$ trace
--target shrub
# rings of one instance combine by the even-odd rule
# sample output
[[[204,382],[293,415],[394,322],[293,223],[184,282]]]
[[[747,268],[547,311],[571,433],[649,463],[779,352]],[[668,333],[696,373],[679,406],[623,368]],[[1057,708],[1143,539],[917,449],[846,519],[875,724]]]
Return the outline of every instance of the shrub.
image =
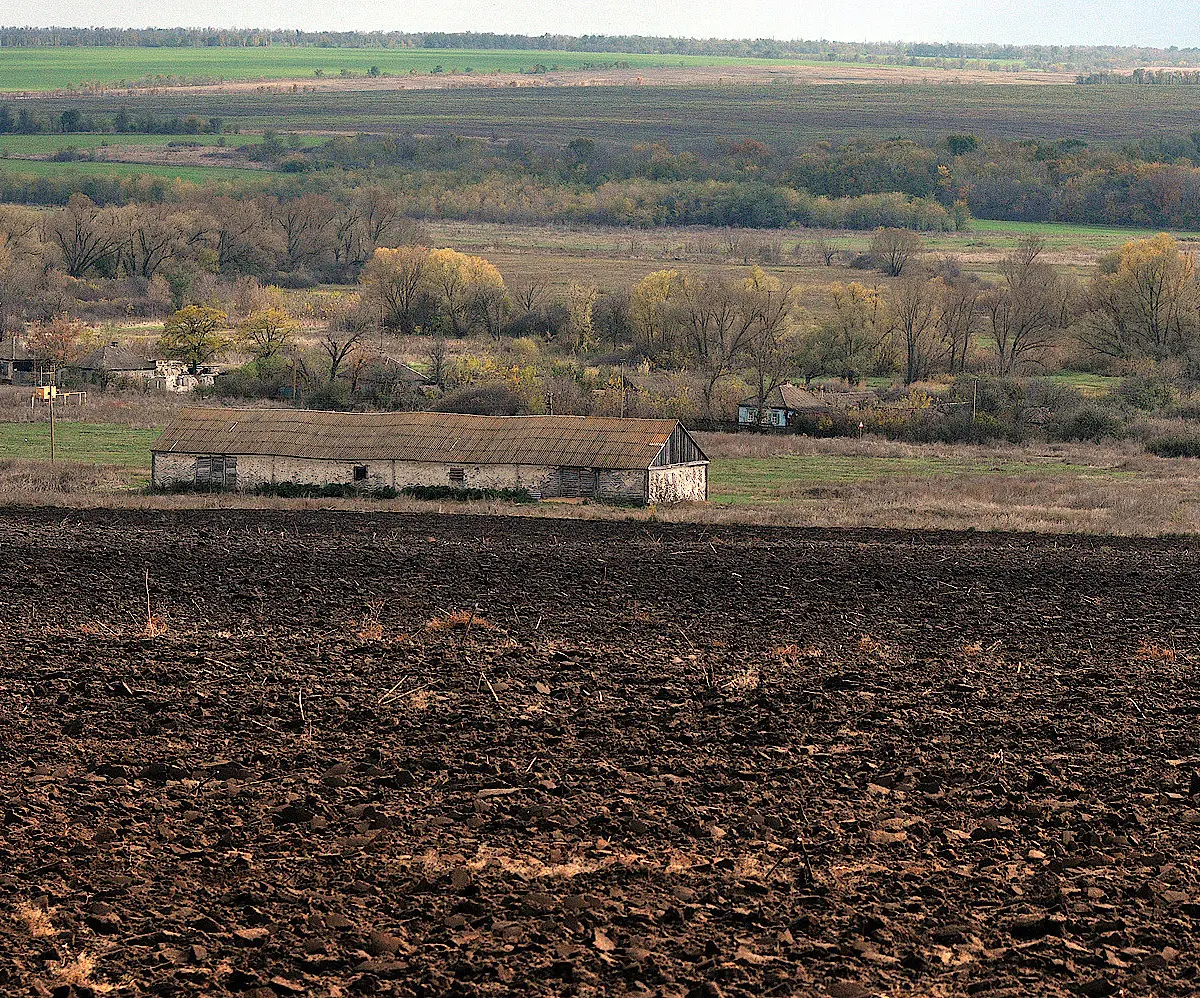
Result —
[[[1175,394],[1171,384],[1159,376],[1133,375],[1122,379],[1112,394],[1129,408],[1149,412],[1167,409],[1173,404]]]
[[[424,486],[414,485],[405,487],[401,490],[404,495],[421,500],[446,500],[464,502],[470,501],[495,500],[516,503],[532,503],[536,501],[530,492],[523,488],[487,489],[459,488],[446,485]]]
[[[349,395],[348,388],[342,383],[327,384],[303,396],[304,407],[309,409],[330,410],[347,410],[349,406]]]
[[[212,391],[215,396],[226,398],[280,398],[286,383],[290,390],[290,372],[283,369],[280,364],[261,364],[252,362],[239,368],[224,372],[215,382]]]
[[[526,408],[522,398],[504,384],[486,384],[459,389],[446,395],[433,407],[433,411],[462,414],[497,416],[514,416]]]
[[[1188,457],[1195,458],[1200,457],[1200,435],[1194,432],[1181,431],[1162,435],[1151,439],[1146,442],[1146,449],[1151,453],[1161,457]]]
[[[1089,405],[1075,412],[1060,416],[1052,420],[1047,427],[1049,436],[1053,439],[1068,441],[1089,441],[1098,442],[1105,438],[1118,439],[1125,436],[1127,425],[1119,415],[1094,405]]]
[[[1019,419],[1025,406],[1025,389],[1021,381],[1006,377],[959,375],[951,386],[948,397],[951,401],[966,404],[974,401],[978,413],[986,413],[999,418],[1006,417]]]

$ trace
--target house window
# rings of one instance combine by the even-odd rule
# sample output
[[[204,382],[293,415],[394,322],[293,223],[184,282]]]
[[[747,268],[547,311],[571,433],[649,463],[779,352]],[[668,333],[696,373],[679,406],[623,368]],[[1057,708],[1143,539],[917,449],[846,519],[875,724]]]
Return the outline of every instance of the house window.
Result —
[[[465,470],[462,468],[450,468],[448,477],[450,486],[455,487],[465,487]]]
[[[356,482],[362,482],[367,480],[368,474],[368,467],[365,465],[356,465],[353,469],[353,480]]]

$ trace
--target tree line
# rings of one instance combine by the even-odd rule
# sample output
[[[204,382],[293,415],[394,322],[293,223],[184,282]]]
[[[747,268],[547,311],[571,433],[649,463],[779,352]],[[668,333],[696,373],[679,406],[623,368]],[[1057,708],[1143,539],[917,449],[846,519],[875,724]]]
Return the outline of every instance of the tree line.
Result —
[[[244,157],[272,168],[254,181],[213,179],[208,186],[241,197],[264,191],[281,199],[311,192],[342,200],[362,183],[388,190],[415,217],[527,223],[551,222],[638,226],[705,225],[771,228],[794,226],[871,229],[880,226],[942,231],[964,228],[971,218],[1166,228],[1200,228],[1200,132],[1183,137],[1154,136],[1124,148],[1092,148],[1078,140],[1001,142],[954,134],[928,146],[905,140],[814,143],[789,152],[752,139],[715,141],[707,151],[673,150],[663,142],[620,147],[585,138],[558,145],[444,136],[361,136],[337,138],[311,149],[276,134],[240,149]],[[9,203],[64,204],[76,190],[104,204],[178,199],[184,187],[158,178],[70,174],[53,177],[23,172],[18,160],[0,165],[0,199]],[[219,127],[220,121],[198,119],[184,124],[191,134]]]
[[[1200,61],[1200,49],[1133,46],[1034,45],[1030,44],[899,42],[841,42],[825,40],[729,39],[590,34],[578,36],[549,33],[538,35],[484,32],[310,31],[294,29],[193,27],[155,28],[15,27],[0,27],[0,47],[225,47],[296,46],[360,48],[408,48],[557,51],[767,58],[819,58],[853,61],[912,59],[1023,63],[1028,66],[1076,68],[1146,64],[1177,65]]]
[[[376,246],[414,240],[422,236],[397,200],[378,188],[364,187],[342,201],[314,193],[286,199],[196,196],[161,204],[99,205],[83,194],[73,194],[65,206],[48,212],[0,205],[0,328],[9,320],[45,319],[64,311],[73,291],[85,292],[78,279],[120,279],[133,283],[135,300],[148,309],[182,303],[221,276],[256,275],[300,287],[322,282],[352,282]]]
[[[1200,85],[1200,71],[1180,69],[1153,69],[1139,68],[1130,73],[1107,71],[1101,71],[1078,75],[1075,81],[1079,84],[1090,85],[1094,84],[1117,85],[1176,85],[1191,86]]]

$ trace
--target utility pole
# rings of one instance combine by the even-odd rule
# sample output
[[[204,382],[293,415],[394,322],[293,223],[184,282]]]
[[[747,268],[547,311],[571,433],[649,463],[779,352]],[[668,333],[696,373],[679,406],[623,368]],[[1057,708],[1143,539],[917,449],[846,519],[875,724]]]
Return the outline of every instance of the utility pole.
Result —
[[[976,421],[978,389],[978,379],[973,380],[972,418],[972,424],[974,425]]]
[[[55,426],[54,407],[55,387],[52,383],[48,391],[49,418],[50,426],[50,461],[53,466],[56,460],[55,443]]]

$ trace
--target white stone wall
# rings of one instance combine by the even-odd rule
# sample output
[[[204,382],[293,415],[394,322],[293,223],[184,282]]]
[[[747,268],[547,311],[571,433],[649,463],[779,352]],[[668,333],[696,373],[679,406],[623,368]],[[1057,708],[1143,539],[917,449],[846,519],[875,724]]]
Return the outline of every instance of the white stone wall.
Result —
[[[648,503],[657,505],[691,501],[704,501],[707,497],[707,463],[698,462],[689,464],[651,468],[649,474],[649,488]]]
[[[194,480],[195,455],[156,453],[153,456],[153,484],[158,485],[170,485]]]
[[[408,485],[450,485],[450,468],[460,468],[464,474],[463,486],[470,488],[494,490],[510,488],[524,488],[536,495],[548,494],[557,479],[557,468],[517,465],[456,465],[424,462],[319,460],[276,456],[237,455],[237,483],[239,488],[251,489],[261,485],[286,483],[318,486],[333,483],[354,483],[354,469],[363,464],[367,469],[367,479],[359,483],[368,488],[394,487],[400,489]],[[194,481],[196,455],[159,453],[154,456],[154,483],[159,485]]]

